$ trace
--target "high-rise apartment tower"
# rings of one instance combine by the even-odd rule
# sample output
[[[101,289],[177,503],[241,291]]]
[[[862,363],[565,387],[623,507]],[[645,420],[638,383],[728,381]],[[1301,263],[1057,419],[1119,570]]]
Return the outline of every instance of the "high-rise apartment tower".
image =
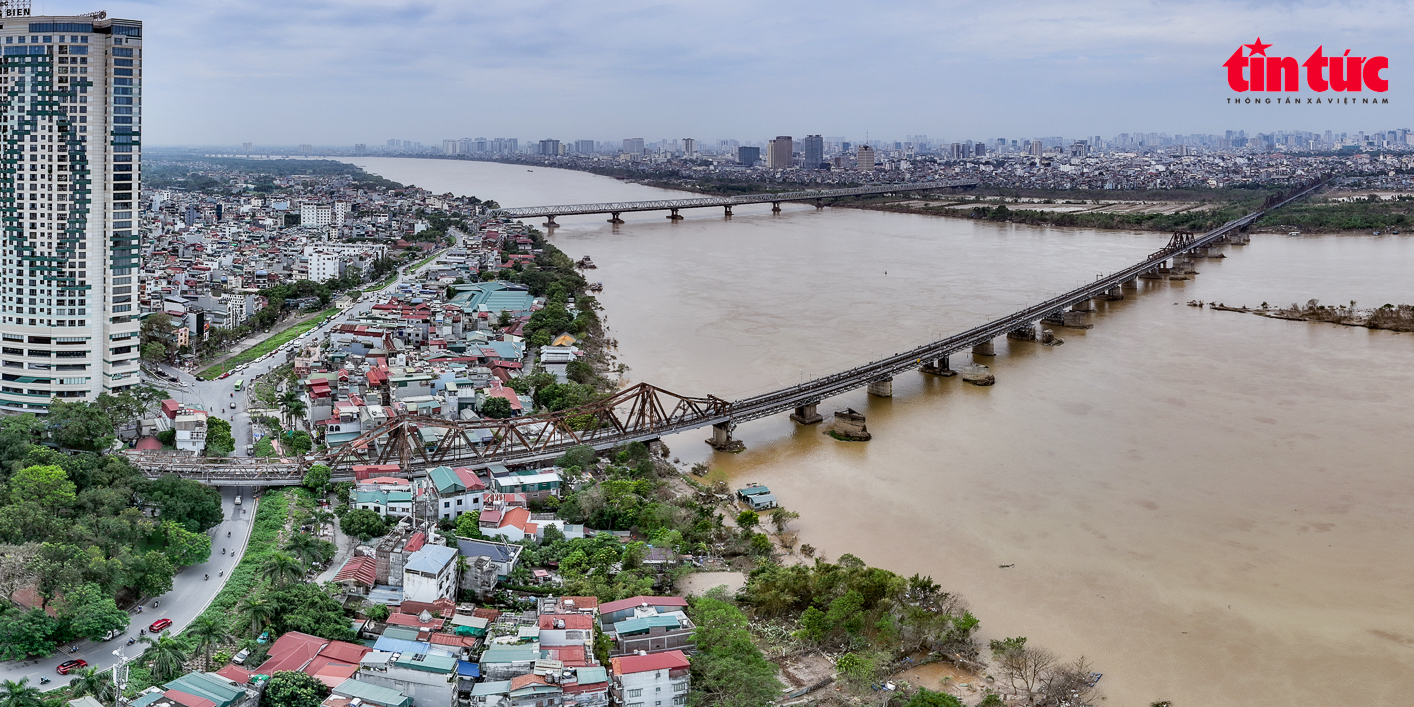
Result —
[[[7,16],[0,30],[3,55],[0,65],[0,144],[0,212],[3,216],[3,299],[0,305],[0,410],[43,413],[54,400],[89,400],[139,383],[139,324],[136,303],[140,220],[136,218],[140,179],[142,22],[93,16]],[[9,10],[28,14],[28,3],[14,2]]]

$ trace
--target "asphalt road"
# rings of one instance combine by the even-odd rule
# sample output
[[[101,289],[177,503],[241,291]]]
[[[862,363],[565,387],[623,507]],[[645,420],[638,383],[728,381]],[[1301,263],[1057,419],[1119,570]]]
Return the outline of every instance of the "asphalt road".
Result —
[[[113,651],[121,651],[130,657],[138,655],[145,646],[138,644],[126,646],[127,639],[136,637],[153,622],[161,618],[171,619],[174,623],[167,631],[180,631],[193,621],[208,605],[224,584],[223,571],[227,577],[243,553],[250,534],[255,508],[251,488],[220,488],[225,520],[207,532],[212,538],[212,557],[205,563],[185,568],[173,577],[173,588],[163,595],[145,600],[142,613],[133,611],[127,633],[107,641],[79,641],[77,653],[69,653],[67,645],[51,656],[35,660],[0,663],[0,679],[17,681],[28,676],[31,685],[38,685],[39,677],[48,677],[53,681],[42,689],[54,689],[68,684],[70,677],[58,675],[56,669],[60,663],[76,658],[87,660],[90,666],[108,670],[119,660]],[[234,501],[237,495],[242,496],[242,505],[236,506]]]

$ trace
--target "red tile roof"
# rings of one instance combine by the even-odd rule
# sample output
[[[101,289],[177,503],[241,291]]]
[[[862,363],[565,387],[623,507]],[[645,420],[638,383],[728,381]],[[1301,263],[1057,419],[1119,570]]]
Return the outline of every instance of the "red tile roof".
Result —
[[[511,681],[510,688],[511,692],[533,685],[549,685],[544,677],[533,673],[514,677]]]
[[[612,658],[611,662],[613,674],[620,675],[667,669],[690,668],[690,663],[682,651],[677,650],[643,655],[631,655]]]
[[[331,641],[318,655],[343,663],[356,664],[372,650],[368,647],[343,641]]]
[[[169,689],[162,694],[168,698],[188,707],[215,707],[215,703],[211,700],[173,689]]]
[[[346,581],[352,581],[370,587],[374,586],[376,582],[376,559],[368,556],[357,556],[349,559],[336,575],[334,579],[335,582]]]
[[[599,609],[602,614],[607,614],[635,607],[645,603],[651,606],[672,606],[684,608],[688,605],[686,599],[678,597],[638,596],[630,598],[602,604]]]
[[[390,614],[387,620],[387,624],[425,628],[439,632],[445,623],[445,619],[435,618],[428,622],[424,622],[420,621],[418,615],[401,613]]]

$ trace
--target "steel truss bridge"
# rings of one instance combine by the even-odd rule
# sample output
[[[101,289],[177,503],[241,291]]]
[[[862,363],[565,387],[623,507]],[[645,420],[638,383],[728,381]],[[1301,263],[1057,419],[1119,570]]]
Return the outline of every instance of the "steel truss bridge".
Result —
[[[512,208],[492,211],[490,215],[512,218],[549,217],[549,225],[554,225],[554,217],[561,216],[596,214],[611,214],[610,221],[618,223],[620,213],[669,210],[669,218],[682,218],[677,214],[680,209],[723,207],[729,215],[733,206],[771,202],[777,211],[781,202],[815,201],[820,206],[827,199],[846,197],[973,187],[979,184],[974,180],[958,180],[960,181],[907,183],[836,189],[768,193],[728,197],[708,197],[661,200]]]
[[[579,444],[603,451],[637,441],[646,442],[683,431],[713,426],[713,446],[729,446],[734,425],[789,411],[803,424],[820,420],[814,407],[830,397],[891,380],[895,375],[918,369],[947,375],[950,355],[990,345],[995,337],[1034,331],[1037,322],[1065,322],[1067,315],[1087,310],[1090,299],[1116,296],[1121,288],[1143,277],[1167,277],[1170,260],[1176,266],[1197,253],[1200,258],[1232,240],[1245,241],[1244,231],[1269,211],[1317,192],[1330,178],[1325,176],[1268,199],[1262,208],[1201,235],[1175,234],[1168,244],[1139,263],[1027,308],[956,334],[857,367],[775,391],[730,402],[712,395],[689,398],[642,382],[592,404],[558,412],[500,420],[484,419],[463,422],[416,415],[396,417],[339,447],[306,457],[282,459],[206,458],[178,452],[127,452],[129,459],[150,476],[173,473],[217,486],[263,486],[299,484],[307,468],[318,463],[332,467],[335,480],[352,480],[354,465],[399,464],[401,476],[419,476],[439,465],[484,468],[491,465],[524,466],[550,461]]]

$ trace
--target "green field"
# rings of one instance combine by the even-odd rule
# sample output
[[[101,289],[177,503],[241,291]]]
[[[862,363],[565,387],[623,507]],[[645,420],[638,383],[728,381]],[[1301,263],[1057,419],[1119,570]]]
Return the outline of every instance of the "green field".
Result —
[[[336,306],[321,312],[308,320],[295,325],[272,336],[249,349],[221,363],[207,368],[200,373],[199,377],[206,380],[214,379],[224,372],[242,364],[255,360],[276,349],[317,326],[323,318],[336,314],[340,311]]]

